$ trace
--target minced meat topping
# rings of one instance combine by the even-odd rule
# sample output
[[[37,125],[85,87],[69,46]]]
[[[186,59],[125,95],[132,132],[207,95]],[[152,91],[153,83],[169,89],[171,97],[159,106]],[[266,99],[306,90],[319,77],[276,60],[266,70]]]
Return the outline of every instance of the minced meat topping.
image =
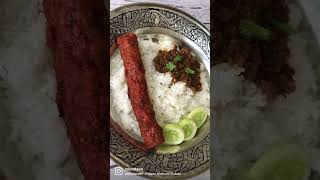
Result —
[[[154,61],[155,68],[158,72],[165,73],[171,72],[172,80],[173,83],[179,82],[185,82],[187,87],[188,87],[194,91],[192,92],[197,92],[202,90],[202,86],[200,74],[200,63],[191,53],[191,49],[187,48],[184,47],[180,49],[176,46],[172,50],[168,51],[162,51],[160,50]]]

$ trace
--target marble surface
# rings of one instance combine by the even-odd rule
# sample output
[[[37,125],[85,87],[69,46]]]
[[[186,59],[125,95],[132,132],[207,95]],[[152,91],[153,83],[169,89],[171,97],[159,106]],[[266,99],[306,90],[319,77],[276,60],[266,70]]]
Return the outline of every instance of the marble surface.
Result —
[[[299,0],[300,3],[305,15],[308,19],[311,26],[317,38],[318,42],[320,42],[320,5],[320,1],[318,0]]]

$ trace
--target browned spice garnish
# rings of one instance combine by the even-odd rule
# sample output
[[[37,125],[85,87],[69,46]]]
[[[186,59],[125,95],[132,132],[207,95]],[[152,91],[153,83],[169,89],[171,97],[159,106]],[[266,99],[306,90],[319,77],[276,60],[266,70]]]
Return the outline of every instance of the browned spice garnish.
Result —
[[[175,46],[173,50],[167,51],[162,51],[160,50],[157,56],[154,60],[155,69],[160,72],[163,73],[171,72],[172,80],[173,83],[181,81],[186,83],[186,86],[193,90],[193,92],[197,92],[202,90],[202,86],[200,74],[200,63],[197,59],[193,57],[191,53],[191,49],[185,47],[180,49],[180,50]]]
[[[293,78],[294,72],[288,61],[290,54],[287,44],[288,42],[288,33],[276,27],[274,22],[280,22],[287,23],[289,19],[288,15],[289,9],[285,0],[216,0],[213,4],[214,19],[213,19],[215,28],[213,28],[215,56],[213,63],[214,65],[226,62],[230,64],[235,64],[245,69],[243,74],[246,79],[255,83],[269,97],[275,97],[279,95],[287,95],[295,91],[295,83]],[[242,21],[247,19],[270,31],[270,39],[263,40],[255,38],[249,38],[243,35],[239,29]]]

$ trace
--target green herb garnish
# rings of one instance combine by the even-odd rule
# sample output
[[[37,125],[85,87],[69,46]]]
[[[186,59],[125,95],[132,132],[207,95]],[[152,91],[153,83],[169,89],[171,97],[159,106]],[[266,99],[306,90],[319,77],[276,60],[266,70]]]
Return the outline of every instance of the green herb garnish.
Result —
[[[170,62],[166,64],[166,68],[170,71],[173,71],[176,67],[176,65],[172,62]]]
[[[187,67],[184,69],[187,74],[192,74],[192,75],[196,73],[196,71],[188,67]]]
[[[251,20],[245,19],[240,21],[239,29],[241,34],[245,36],[250,38],[254,38],[258,40],[269,40],[271,36],[271,32],[270,30],[265,28],[261,26],[256,24],[256,23]]]
[[[275,20],[273,24],[274,24],[275,27],[287,33],[288,34],[292,34],[296,32],[296,31],[290,24],[286,22],[282,22],[278,21]]]
[[[178,62],[183,60],[184,59],[183,56],[179,55],[178,55],[174,58],[174,62]]]

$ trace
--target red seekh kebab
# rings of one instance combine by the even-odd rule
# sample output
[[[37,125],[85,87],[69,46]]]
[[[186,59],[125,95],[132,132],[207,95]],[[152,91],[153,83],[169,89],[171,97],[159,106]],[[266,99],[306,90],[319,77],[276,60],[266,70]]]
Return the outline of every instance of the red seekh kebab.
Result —
[[[128,88],[128,95],[135,115],[139,125],[140,131],[144,141],[146,148],[151,149],[160,144],[163,143],[164,139],[162,132],[162,128],[158,124],[156,120],[155,115],[152,104],[149,97],[148,92],[147,83],[145,77],[145,72],[139,49],[137,37],[134,33],[127,33],[122,35],[117,38],[117,43],[119,47],[122,59],[123,59],[125,70],[125,75],[127,80]]]
[[[69,137],[74,151],[78,159],[79,165],[85,180],[106,180],[109,176],[109,169],[107,169],[109,162],[109,155],[107,152],[108,145],[107,126],[109,122],[106,118],[108,117],[107,111],[109,107],[107,92],[108,75],[107,58],[107,51],[105,17],[105,8],[103,0],[44,0],[43,4],[45,15],[47,19],[47,44],[50,49],[54,59],[53,62],[56,76],[57,86],[57,91],[56,100],[60,114],[64,119]]]

